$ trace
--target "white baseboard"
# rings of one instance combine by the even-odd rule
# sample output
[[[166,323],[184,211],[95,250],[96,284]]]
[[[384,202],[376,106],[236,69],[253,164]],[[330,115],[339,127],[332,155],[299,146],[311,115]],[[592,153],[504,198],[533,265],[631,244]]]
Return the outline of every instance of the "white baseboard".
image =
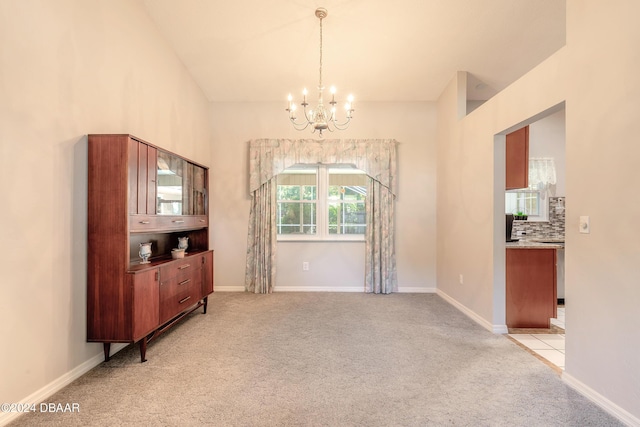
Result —
[[[238,285],[240,286],[215,286],[214,289],[215,292],[244,292],[246,288],[242,285]]]
[[[436,288],[414,287],[407,287],[399,286],[398,291],[398,293],[435,293],[437,292]]]
[[[486,329],[494,333],[506,333],[502,331],[502,325],[494,325],[489,322],[480,316],[470,309],[439,289],[437,289],[437,294],[445,300],[477,323]],[[506,324],[503,328],[506,329]]]
[[[274,292],[361,292],[365,292],[363,286],[344,286],[340,287],[334,286],[274,286]],[[436,288],[414,287],[404,287],[400,286],[398,289],[398,293],[436,293]],[[244,292],[245,290],[244,286],[215,286],[215,292]]]
[[[357,292],[364,293],[364,286],[348,287],[319,286],[274,286],[274,292],[353,292]]]
[[[496,334],[507,334],[509,333],[507,325],[506,324],[504,325],[492,325],[492,332]]]
[[[614,403],[566,372],[563,372],[561,376],[562,381],[593,402],[607,412],[622,422],[629,426],[640,427],[640,419]]]
[[[38,405],[57,392],[95,367],[101,364],[104,360],[104,354],[100,353],[81,364],[30,395],[19,402],[14,402],[21,404],[34,404]],[[0,426],[4,426],[21,415],[21,413],[11,412],[7,413],[0,413]],[[111,345],[111,353],[112,355],[128,346],[125,342]]]

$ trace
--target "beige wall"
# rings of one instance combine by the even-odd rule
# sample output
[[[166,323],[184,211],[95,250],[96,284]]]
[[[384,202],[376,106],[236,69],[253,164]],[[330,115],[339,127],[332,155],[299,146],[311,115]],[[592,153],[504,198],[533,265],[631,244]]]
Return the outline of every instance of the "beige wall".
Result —
[[[634,0],[622,0],[611,2],[572,0],[568,2],[567,45],[570,49],[570,78],[567,85],[567,225],[566,294],[572,305],[567,308],[566,371],[570,378],[584,383],[634,415],[636,425],[640,425],[640,334],[638,327],[640,300],[640,234],[637,227],[640,214],[638,164],[640,145],[635,135],[640,115],[640,54],[640,28],[636,22],[640,12],[640,3]],[[580,215],[590,215],[592,234],[579,234],[578,225]]]
[[[351,127],[346,131],[329,135],[328,138],[392,138],[399,141],[398,155],[399,181],[396,229],[396,249],[399,286],[405,290],[423,291],[435,289],[435,103],[358,103]],[[211,203],[213,224],[211,238],[216,254],[216,287],[244,287],[244,276],[249,204],[247,184],[248,162],[247,140],[259,138],[311,138],[316,136],[308,130],[300,132],[293,130],[287,119],[284,96],[282,103],[230,104],[212,104],[212,119],[214,130],[212,188]],[[294,243],[281,243],[278,248],[278,275],[275,289],[279,289],[363,288],[364,248],[361,243],[316,243],[305,245]],[[308,272],[302,272],[302,260],[311,264]],[[337,249],[327,254],[328,247]]]
[[[91,0],[0,1],[0,168],[3,196],[0,212],[4,252],[0,259],[0,328],[3,344],[0,353],[0,402],[19,402],[51,383],[63,381],[103,352],[101,344],[86,344],[86,244],[87,160],[86,133],[129,133],[205,164],[210,164],[210,126],[207,101],[188,73],[159,34],[138,2],[126,0],[95,1]]]
[[[562,374],[565,381],[632,425],[640,425],[640,334],[636,331],[640,301],[640,271],[637,267],[640,255],[635,224],[640,216],[638,197],[637,160],[640,156],[640,147],[634,137],[638,114],[640,57],[637,48],[640,44],[640,31],[634,21],[640,12],[640,4],[631,0],[611,2],[568,0],[567,46],[462,120],[457,120],[458,78],[454,79],[442,94],[438,104],[438,122],[437,275],[438,291],[489,328],[499,329],[504,326],[504,223],[502,194],[504,190],[504,139],[503,134],[566,106],[566,297],[566,371]],[[578,227],[579,215],[591,216],[591,234],[579,234]],[[459,284],[459,274],[464,274],[464,284]]]

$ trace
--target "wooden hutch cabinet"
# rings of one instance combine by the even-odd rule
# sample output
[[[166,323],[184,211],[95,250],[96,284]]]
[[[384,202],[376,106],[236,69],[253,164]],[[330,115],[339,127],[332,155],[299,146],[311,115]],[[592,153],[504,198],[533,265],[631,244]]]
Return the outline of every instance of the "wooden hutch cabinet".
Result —
[[[110,358],[110,343],[140,343],[141,362],[145,362],[147,343],[201,306],[206,314],[208,296],[213,292],[213,251],[209,251],[208,228],[208,199],[207,194],[208,168],[161,149],[130,135],[88,135],[88,242],[87,265],[87,341],[104,343],[105,361]],[[183,258],[173,259],[171,250],[178,247],[178,238],[187,237],[188,247]],[[139,255],[142,243],[151,243],[152,254],[146,264]]]

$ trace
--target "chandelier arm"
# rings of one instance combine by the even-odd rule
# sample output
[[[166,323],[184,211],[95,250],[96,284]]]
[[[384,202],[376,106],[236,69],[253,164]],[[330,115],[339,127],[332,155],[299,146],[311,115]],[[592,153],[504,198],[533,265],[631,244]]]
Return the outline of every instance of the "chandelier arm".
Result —
[[[305,122],[297,122],[296,123],[295,118],[290,118],[290,120],[292,124],[296,130],[303,130],[307,128],[310,124],[310,122],[309,121]]]
[[[338,130],[346,130],[348,127],[350,123],[351,119],[351,117],[349,117],[342,123],[338,123],[336,120],[332,121],[333,126]]]
[[[306,129],[309,125],[313,125],[315,123],[309,116],[307,112],[306,108],[305,106],[303,111],[304,121],[300,122],[296,122],[296,117],[290,117],[290,119],[292,123],[297,130],[302,130]]]

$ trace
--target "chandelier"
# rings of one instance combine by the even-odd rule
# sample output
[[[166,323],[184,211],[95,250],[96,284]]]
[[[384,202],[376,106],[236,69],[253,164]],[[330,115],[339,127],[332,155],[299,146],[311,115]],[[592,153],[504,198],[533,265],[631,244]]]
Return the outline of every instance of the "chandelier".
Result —
[[[327,10],[324,8],[318,8],[315,12],[315,16],[319,18],[320,22],[320,50],[318,96],[318,102],[316,108],[307,110],[309,104],[307,101],[307,89],[303,89],[303,100],[301,104],[303,108],[303,117],[301,121],[297,121],[296,113],[297,108],[290,93],[288,97],[288,108],[285,109],[289,114],[289,118],[291,122],[296,130],[304,130],[310,125],[315,133],[317,129],[321,138],[324,130],[334,131],[334,129],[343,130],[347,128],[354,112],[353,105],[353,96],[349,95],[348,100],[344,107],[346,111],[346,117],[344,122],[339,123],[336,114],[336,103],[335,96],[336,90],[334,86],[330,87],[331,97],[330,106],[328,111],[323,102],[323,93],[324,89],[322,78],[322,40],[322,21],[327,15]]]

